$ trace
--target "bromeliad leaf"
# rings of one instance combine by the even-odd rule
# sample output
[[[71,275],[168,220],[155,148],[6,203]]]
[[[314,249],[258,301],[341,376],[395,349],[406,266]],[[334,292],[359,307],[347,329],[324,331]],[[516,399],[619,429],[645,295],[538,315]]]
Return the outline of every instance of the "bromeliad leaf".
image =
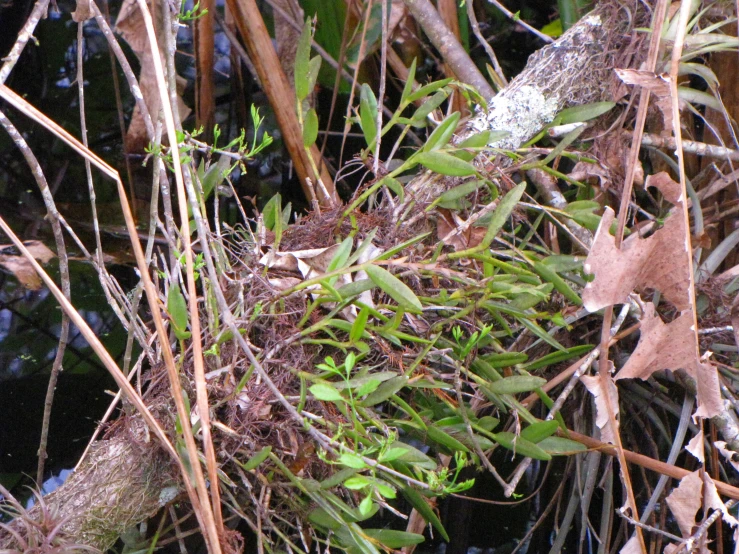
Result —
[[[370,264],[364,269],[371,280],[402,307],[411,312],[418,313],[422,312],[422,305],[420,301],[410,288],[382,267]]]

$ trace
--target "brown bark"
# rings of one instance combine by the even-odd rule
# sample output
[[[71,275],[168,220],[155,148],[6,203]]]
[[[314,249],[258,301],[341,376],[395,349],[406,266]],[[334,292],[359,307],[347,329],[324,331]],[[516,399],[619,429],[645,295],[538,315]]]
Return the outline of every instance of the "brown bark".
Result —
[[[55,523],[66,519],[57,540],[71,544],[82,544],[104,551],[111,547],[126,530],[152,516],[175,497],[183,488],[176,477],[177,473],[165,454],[156,447],[155,443],[136,440],[125,433],[117,438],[95,442],[86,459],[61,487],[42,499],[50,512],[54,514]],[[0,549],[20,549],[11,533],[0,533]],[[39,520],[44,516],[38,503],[22,517]],[[23,522],[17,517],[11,524],[14,529],[22,532]]]

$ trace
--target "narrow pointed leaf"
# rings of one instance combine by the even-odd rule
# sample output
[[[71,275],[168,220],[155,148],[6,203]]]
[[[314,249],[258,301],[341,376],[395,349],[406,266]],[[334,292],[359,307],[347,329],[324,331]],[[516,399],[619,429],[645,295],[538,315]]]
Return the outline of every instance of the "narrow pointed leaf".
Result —
[[[370,264],[365,268],[366,272],[372,281],[401,306],[409,311],[417,313],[422,311],[422,306],[420,301],[410,288],[382,267]]]
[[[474,175],[478,172],[473,165],[468,162],[446,153],[440,152],[422,152],[414,159],[427,168],[440,174],[452,176],[469,176]]]

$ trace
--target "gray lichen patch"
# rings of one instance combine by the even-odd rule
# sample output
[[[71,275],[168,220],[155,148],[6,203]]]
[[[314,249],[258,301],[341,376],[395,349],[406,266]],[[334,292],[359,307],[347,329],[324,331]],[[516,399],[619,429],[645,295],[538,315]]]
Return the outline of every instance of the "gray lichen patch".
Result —
[[[489,144],[490,148],[516,149],[544,126],[553,120],[558,110],[559,103],[556,99],[546,98],[540,90],[532,85],[526,85],[517,89],[510,95],[496,97],[490,101],[488,112],[482,112],[470,122],[470,126],[477,132],[488,130],[504,130],[509,133],[506,137]]]

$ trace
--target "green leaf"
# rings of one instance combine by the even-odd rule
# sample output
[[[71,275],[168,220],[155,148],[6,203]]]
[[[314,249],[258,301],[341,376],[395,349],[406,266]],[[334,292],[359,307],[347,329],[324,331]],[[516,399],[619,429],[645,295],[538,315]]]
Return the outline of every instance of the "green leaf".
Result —
[[[411,466],[434,471],[437,467],[436,461],[431,458],[419,450],[405,443],[396,442],[391,445],[392,448],[397,445],[405,448],[406,452],[396,460],[398,461],[406,463]]]
[[[321,489],[327,490],[339,485],[349,478],[356,474],[358,470],[364,468],[353,468],[347,467],[337,472],[333,475],[320,483]]]
[[[573,291],[565,281],[552,269],[547,265],[540,262],[534,262],[533,265],[534,270],[541,278],[550,283],[569,300],[576,305],[582,305],[582,301],[579,295]]]
[[[579,345],[560,352],[554,352],[536,360],[525,366],[527,370],[532,371],[576,357],[585,354],[593,349],[593,345]]]
[[[574,271],[581,270],[585,259],[583,256],[559,255],[552,255],[543,259],[541,262],[548,267],[557,272]]]
[[[381,482],[376,482],[375,485],[376,489],[383,498],[392,499],[396,498],[397,494],[394,488]]]
[[[514,375],[489,383],[487,386],[489,390],[496,394],[515,394],[525,392],[529,392],[541,387],[547,382],[546,379],[540,377],[527,375]]]
[[[373,289],[376,285],[369,279],[360,279],[360,280],[349,283],[338,288],[337,292],[344,300],[359,295],[363,292]]]
[[[454,80],[450,78],[445,79],[430,83],[421,87],[413,93],[408,95],[407,100],[409,102],[414,102],[430,94],[431,94],[448,85]],[[425,116],[422,117],[425,119]],[[431,112],[429,111],[427,114]]]
[[[344,453],[339,456],[338,461],[342,464],[350,468],[355,469],[366,469],[367,465],[362,458],[354,454],[348,453]]]
[[[561,125],[587,121],[595,118],[609,111],[615,106],[615,102],[598,102],[564,109],[555,117],[556,124]]]
[[[305,148],[310,148],[316,141],[318,134],[318,129],[319,121],[315,109],[311,107],[306,113],[303,125],[303,142]]]
[[[308,518],[310,522],[318,526],[327,529],[334,530],[340,529],[345,523],[332,515],[326,510],[319,507],[309,513]]]
[[[345,267],[351,253],[351,249],[353,244],[353,240],[351,237],[347,237],[344,241],[342,241],[333,256],[327,267],[326,272],[329,273]]]
[[[473,165],[468,162],[446,153],[440,152],[422,152],[413,159],[427,168],[440,174],[454,176],[468,176],[475,175],[477,171]]]
[[[218,185],[222,183],[224,179],[224,172],[229,169],[231,162],[231,158],[222,154],[215,164],[211,164],[209,168],[205,171],[200,179],[204,200],[207,200]],[[191,214],[191,206],[188,205],[190,216]],[[200,169],[198,173],[200,177]]]
[[[479,152],[476,150],[486,147],[490,142],[491,130],[486,130],[473,134],[454,146],[459,149],[454,155],[466,161],[470,161],[476,157]],[[472,151],[466,151],[463,149],[472,149]],[[505,132],[505,136],[511,133]]]
[[[444,90],[440,90],[420,106],[413,115],[411,119],[411,124],[422,127],[425,126],[425,121],[428,115],[445,101],[449,94]]]
[[[375,391],[381,383],[380,379],[372,379],[359,387],[355,392],[356,396],[361,398]]]
[[[403,447],[393,447],[395,448],[390,448],[379,457],[379,462],[389,462],[399,458],[403,456],[408,450],[407,448]]]
[[[403,531],[399,531],[387,529],[365,529],[363,532],[370,538],[379,542],[386,547],[390,549],[399,549],[407,546],[419,544],[424,541],[423,535]]]
[[[461,185],[452,188],[442,193],[434,203],[445,203],[454,201],[467,196],[478,189],[485,184],[484,180],[477,179],[466,182]]]
[[[433,509],[429,505],[421,494],[411,487],[406,487],[401,490],[405,498],[418,513],[423,517],[426,522],[431,524],[439,533],[446,542],[451,541],[440,520]]]
[[[264,224],[267,229],[273,231],[278,224],[281,214],[281,195],[277,193],[265,204],[262,210],[262,215]]]
[[[535,444],[525,439],[510,432],[502,432],[494,435],[493,438],[501,445],[508,449],[513,451],[517,454],[528,457],[540,460],[547,461],[551,459],[551,455]]]
[[[383,180],[383,184],[397,196],[399,200],[398,201],[402,204],[404,200],[404,188],[402,184],[396,179],[392,177],[385,177]]]
[[[567,349],[555,339],[550,334],[534,321],[524,318],[517,318],[520,323],[531,331],[536,336],[555,348],[562,351]]]
[[[350,342],[355,342],[361,339],[365,331],[366,325],[368,320],[369,312],[369,308],[365,305],[359,312],[355,320],[352,325],[349,337]]]
[[[548,421],[539,421],[528,426],[521,431],[521,437],[534,443],[538,443],[554,434],[557,430],[559,426],[558,422],[554,420]]]
[[[376,119],[377,115],[377,100],[369,84],[363,83],[360,92],[360,123],[367,145],[370,146],[374,144],[376,139],[377,129]]]
[[[367,478],[357,475],[346,480],[343,484],[345,488],[353,490],[360,490],[366,487],[371,483]]]
[[[171,319],[173,329],[178,340],[185,340],[190,338],[191,334],[187,329],[189,318],[189,314],[186,302],[180,288],[179,283],[175,283],[169,288],[167,299],[167,310]]]
[[[452,452],[460,451],[465,452],[469,452],[469,449],[462,443],[447,433],[438,428],[433,425],[428,425],[427,430],[427,434],[428,438],[441,445]]]
[[[373,392],[360,402],[360,405],[364,407],[370,407],[385,401],[395,394],[407,384],[408,380],[407,376],[397,376],[383,383]]]
[[[299,38],[295,58],[295,68],[294,75],[296,96],[299,103],[303,101],[310,94],[311,90],[309,79],[311,42],[312,36],[312,27],[310,18],[308,18],[305,23],[301,34]]]
[[[446,146],[455,131],[461,116],[460,112],[454,112],[443,120],[428,138],[422,148],[422,151],[427,152],[433,151]]]
[[[540,442],[536,445],[552,455],[566,455],[586,451],[587,447],[580,443],[573,440],[561,437],[548,437]]]
[[[411,94],[416,72],[416,65],[417,61],[415,56],[408,71],[408,75],[401,97],[400,103],[403,104]]]
[[[484,416],[478,420],[476,424],[479,427],[487,431],[492,431],[499,424],[499,420],[491,416]]]
[[[358,507],[360,515],[367,517],[371,513],[373,505],[372,498],[370,494],[361,501]]]
[[[345,400],[338,390],[328,383],[316,383],[309,388],[312,395],[318,400],[336,402]]]
[[[422,310],[422,305],[420,301],[410,288],[382,267],[371,264],[366,266],[365,271],[373,282],[400,305],[407,310],[414,313],[420,313]]]
[[[499,353],[486,355],[481,359],[493,368],[504,368],[513,366],[520,363],[524,363],[528,360],[528,356],[524,353],[514,352],[508,353]]]
[[[269,455],[272,449],[272,446],[265,446],[245,463],[241,466],[244,470],[249,471],[254,469],[260,465]]]
[[[497,234],[505,223],[515,207],[520,200],[526,188],[526,183],[521,183],[511,190],[501,199],[490,220],[486,234],[481,243],[486,249],[490,245]]]

